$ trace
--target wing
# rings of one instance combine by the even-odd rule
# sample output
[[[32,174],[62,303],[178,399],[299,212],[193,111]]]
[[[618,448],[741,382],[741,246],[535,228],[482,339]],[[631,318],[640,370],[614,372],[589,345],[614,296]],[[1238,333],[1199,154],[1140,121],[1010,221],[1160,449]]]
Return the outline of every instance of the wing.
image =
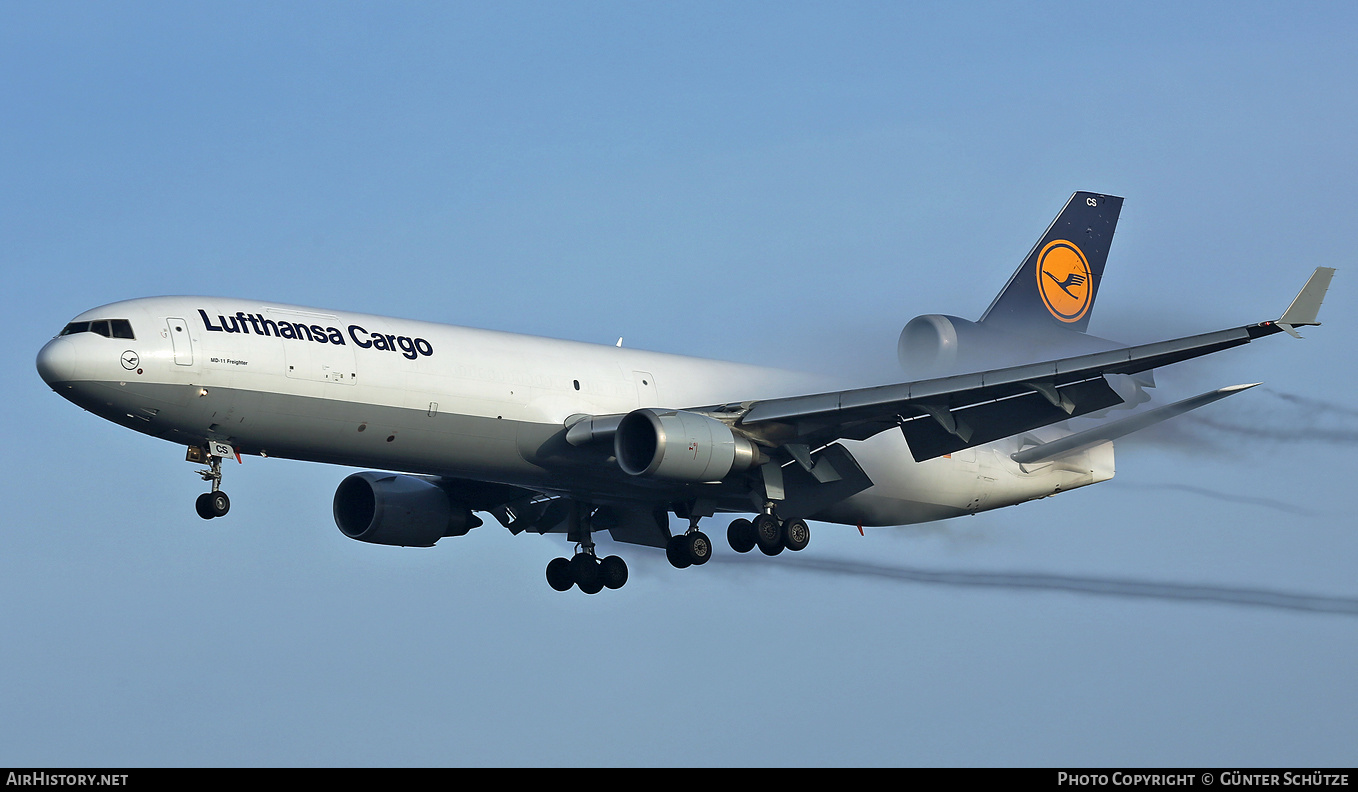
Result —
[[[1113,406],[1122,401],[1103,377],[1108,374],[1133,374],[1221,351],[1301,325],[1317,325],[1315,318],[1334,269],[1318,267],[1281,319],[1177,339],[1114,350],[937,379],[754,402],[738,415],[734,425],[770,446],[821,446],[842,438],[864,439],[899,425],[918,462]]]

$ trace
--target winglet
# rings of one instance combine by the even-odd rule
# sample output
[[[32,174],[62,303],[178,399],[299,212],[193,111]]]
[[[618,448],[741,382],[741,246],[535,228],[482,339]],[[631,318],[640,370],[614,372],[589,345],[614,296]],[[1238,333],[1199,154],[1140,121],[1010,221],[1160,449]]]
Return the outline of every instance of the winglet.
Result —
[[[1284,313],[1275,323],[1285,331],[1297,338],[1301,337],[1294,328],[1298,326],[1318,326],[1317,315],[1335,271],[1334,268],[1318,267]]]

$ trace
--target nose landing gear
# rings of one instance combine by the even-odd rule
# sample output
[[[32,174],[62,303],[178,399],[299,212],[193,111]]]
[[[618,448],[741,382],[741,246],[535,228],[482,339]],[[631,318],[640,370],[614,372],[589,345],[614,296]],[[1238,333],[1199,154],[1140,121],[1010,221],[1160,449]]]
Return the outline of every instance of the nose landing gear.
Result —
[[[195,471],[205,480],[211,482],[211,491],[198,496],[195,503],[195,510],[200,517],[206,520],[223,516],[228,513],[230,506],[230,499],[220,488],[222,477],[221,465],[222,457],[216,454],[197,447],[190,447],[187,456],[188,461],[201,463],[205,462],[209,465],[208,469]]]

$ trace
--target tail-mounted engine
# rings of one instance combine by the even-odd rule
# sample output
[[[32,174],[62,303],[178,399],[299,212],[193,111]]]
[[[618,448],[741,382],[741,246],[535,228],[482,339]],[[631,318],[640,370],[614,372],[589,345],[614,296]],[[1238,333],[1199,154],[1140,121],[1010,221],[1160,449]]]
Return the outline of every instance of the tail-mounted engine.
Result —
[[[1030,363],[1118,348],[1126,345],[1072,330],[1041,328],[1026,332],[1004,329],[947,315],[931,314],[914,317],[902,330],[898,343],[898,358],[903,369],[911,376],[936,377]]]
[[[627,474],[690,482],[707,482],[721,480],[731,473],[746,470],[764,461],[756,445],[721,421],[698,413],[647,408],[632,411],[619,422],[614,438],[615,456],[620,466]]]
[[[366,471],[353,474],[344,479],[336,490],[333,501],[334,519],[341,532],[353,539],[376,544],[427,547],[446,536],[460,536],[483,523],[468,508],[455,502],[446,490],[429,480],[414,476]]]
[[[971,321],[948,315],[932,314],[914,317],[902,330],[898,343],[898,358],[903,370],[913,376],[932,377],[1005,365],[1024,348],[1022,340],[1006,333],[986,329]]]

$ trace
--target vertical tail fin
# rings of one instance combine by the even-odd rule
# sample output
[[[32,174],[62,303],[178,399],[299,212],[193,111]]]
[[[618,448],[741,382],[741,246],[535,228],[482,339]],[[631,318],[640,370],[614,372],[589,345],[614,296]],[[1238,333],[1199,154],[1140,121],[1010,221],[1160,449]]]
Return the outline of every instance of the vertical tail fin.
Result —
[[[1055,328],[1085,332],[1092,310],[1123,201],[1121,197],[1076,191],[980,319],[981,323],[1000,329],[1022,332],[1040,331]]]

